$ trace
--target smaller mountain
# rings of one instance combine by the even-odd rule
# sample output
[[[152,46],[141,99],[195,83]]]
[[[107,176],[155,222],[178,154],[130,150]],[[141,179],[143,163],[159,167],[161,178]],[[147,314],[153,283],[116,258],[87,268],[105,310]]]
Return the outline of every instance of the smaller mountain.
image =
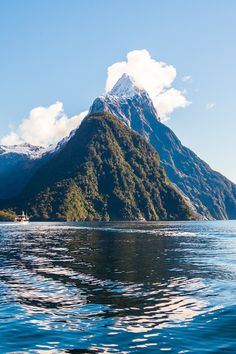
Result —
[[[181,194],[177,189],[168,179],[160,163],[158,155],[151,145],[142,137],[127,127],[117,117],[103,112],[102,114],[94,114],[86,117],[79,128],[59,153],[41,166],[27,184],[19,197],[8,202],[8,207],[16,206],[20,211],[23,207],[30,214],[33,219],[42,220],[133,220],[137,219],[156,220],[184,220],[194,218],[194,214]]]
[[[20,155],[24,155],[32,159],[41,157],[45,150],[45,148],[40,146],[35,146],[28,143],[23,143],[23,144],[7,146],[8,145],[0,145],[0,155],[15,154]]]
[[[25,144],[9,146],[4,145],[0,145],[0,198],[3,199],[11,197],[19,193],[22,188],[33,174],[34,173],[45,150],[43,147],[34,146],[30,144]]]
[[[36,172],[38,168],[42,166],[54,156],[59,153],[75,133],[76,129],[70,133],[71,134],[55,144],[48,147],[35,146],[27,143],[16,145],[8,146],[4,145],[0,145],[0,199],[6,199],[11,198],[15,196],[20,193],[27,183],[31,177]]]

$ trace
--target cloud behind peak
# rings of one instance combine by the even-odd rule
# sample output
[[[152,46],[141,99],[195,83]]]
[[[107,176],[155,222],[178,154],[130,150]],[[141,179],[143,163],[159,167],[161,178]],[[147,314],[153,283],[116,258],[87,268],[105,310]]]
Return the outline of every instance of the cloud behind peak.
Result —
[[[157,110],[159,115],[162,120],[167,120],[172,112],[177,108],[182,107],[182,108],[187,107],[190,103],[182,92],[171,86],[176,78],[176,70],[173,65],[169,65],[161,61],[158,61],[152,58],[150,54],[145,48],[141,50],[135,50],[128,53],[125,61],[117,62],[108,67],[108,73],[105,90],[107,92],[111,90],[121,76],[125,73],[134,78],[137,85],[141,88],[146,90],[151,98],[155,107]]]

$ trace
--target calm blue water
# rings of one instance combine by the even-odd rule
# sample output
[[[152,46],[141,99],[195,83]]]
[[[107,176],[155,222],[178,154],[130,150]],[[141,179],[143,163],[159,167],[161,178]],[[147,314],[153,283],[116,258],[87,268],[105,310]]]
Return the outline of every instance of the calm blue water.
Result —
[[[88,223],[84,224],[68,223],[34,223],[24,226],[0,223],[0,353],[149,353],[236,353],[236,222],[136,223]]]

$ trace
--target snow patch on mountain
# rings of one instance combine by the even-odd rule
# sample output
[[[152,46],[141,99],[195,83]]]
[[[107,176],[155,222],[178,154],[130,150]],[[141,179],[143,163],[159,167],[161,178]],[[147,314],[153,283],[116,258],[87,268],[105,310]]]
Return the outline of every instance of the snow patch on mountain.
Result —
[[[102,96],[99,96],[93,103],[89,112],[91,114],[95,113],[108,112],[118,117],[121,121],[134,130],[138,130],[148,139],[152,130],[150,122],[157,120],[160,120],[157,112],[150,97],[146,91],[137,85],[133,78],[126,74],[123,75],[109,92]]]
[[[35,146],[27,143],[23,143],[25,144],[7,146],[5,145],[0,145],[0,155],[9,154],[14,154],[25,155],[29,158],[32,159],[36,159],[41,157],[46,151],[46,149],[45,148],[40,146]]]
[[[123,74],[122,76],[116,83],[113,87],[107,94],[108,95],[117,96],[121,98],[124,97],[130,97],[130,98],[140,93],[141,90],[137,85],[132,77],[126,74]]]

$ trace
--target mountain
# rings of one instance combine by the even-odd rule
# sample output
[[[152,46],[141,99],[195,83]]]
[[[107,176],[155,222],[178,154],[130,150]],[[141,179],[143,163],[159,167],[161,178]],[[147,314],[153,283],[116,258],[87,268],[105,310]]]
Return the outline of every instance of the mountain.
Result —
[[[160,164],[158,155],[151,145],[141,136],[127,127],[116,117],[106,113],[88,115],[79,128],[73,135],[61,151],[40,167],[28,183],[19,197],[8,202],[8,206],[17,206],[20,211],[23,207],[30,214],[33,219],[56,220],[132,220],[136,219],[157,220],[176,220],[190,219],[195,216],[185,200],[176,187],[171,184]]]
[[[145,90],[139,88],[131,77],[125,74],[118,81],[110,92],[97,98],[90,109],[90,113],[103,112],[109,112],[115,115],[120,119],[128,126],[145,137],[153,146],[160,156],[161,164],[164,168],[169,178],[191,202],[197,212],[205,218],[210,219],[236,219],[236,185],[217,172],[212,170],[208,165],[189,149],[182,145],[180,141],[170,128],[161,123],[156,110],[148,94]]]
[[[45,149],[41,147],[34,146],[29,144],[21,144],[23,145],[5,146],[0,144],[0,197],[1,199],[8,198],[13,196],[20,192],[23,187],[36,170],[38,165],[40,164],[40,161]]]
[[[64,138],[60,142],[55,145],[51,145],[46,148],[40,146],[36,146],[26,143],[18,145],[8,146],[4,145],[0,145],[0,199],[6,199],[11,198],[15,196],[20,193],[30,179],[38,169],[40,167],[58,153],[67,143],[76,131],[72,131],[69,136]]]

